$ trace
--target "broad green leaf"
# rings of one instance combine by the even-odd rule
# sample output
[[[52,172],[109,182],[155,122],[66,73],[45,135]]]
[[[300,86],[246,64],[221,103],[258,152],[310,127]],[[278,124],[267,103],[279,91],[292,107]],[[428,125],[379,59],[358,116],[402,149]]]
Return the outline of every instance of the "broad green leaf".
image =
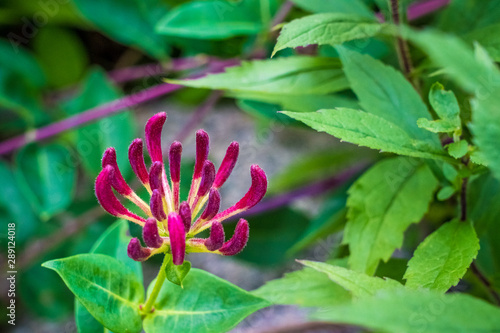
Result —
[[[362,297],[371,296],[382,290],[399,290],[404,288],[399,282],[391,279],[375,277],[369,276],[363,273],[357,272],[343,267],[331,265],[326,263],[304,260],[300,260],[299,262],[306,266],[326,274],[330,279],[352,293],[354,297]]]
[[[127,254],[127,249],[131,236],[127,235],[129,232],[128,222],[124,220],[118,220],[108,228],[94,244],[89,253],[93,253],[104,254],[115,258],[126,265],[134,272],[141,284],[142,284],[142,270],[141,263],[130,259]],[[75,298],[75,321],[79,333],[94,333],[99,332],[108,333],[109,331],[105,328],[93,317],[77,298]]]
[[[334,12],[338,13],[355,14],[361,15],[367,17],[373,18],[374,16],[373,12],[366,6],[362,0],[331,0],[327,1],[321,0],[292,0],[296,5],[301,8],[308,11],[317,13]]]
[[[85,47],[77,35],[67,30],[59,28],[46,27],[41,29],[34,40],[34,49],[45,73],[46,73],[50,85],[57,88],[67,86],[75,83],[82,77],[87,66],[88,61]]]
[[[447,120],[454,125],[458,130],[461,126],[460,119],[460,108],[457,100],[455,94],[451,91],[446,91],[440,83],[437,82],[433,84],[429,93],[429,101],[431,105],[439,117],[439,118],[443,120]]]
[[[472,31],[463,37],[467,40],[472,43],[476,42],[483,46],[494,61],[500,61],[500,33],[499,35],[500,28],[500,24],[495,24],[489,25],[483,28]]]
[[[387,159],[378,163],[362,175],[348,191],[349,197],[347,202],[348,210],[348,222],[344,231],[344,243],[349,245],[350,252],[349,263],[352,269],[372,275],[375,271],[380,259],[387,261],[391,256],[394,250],[402,246],[404,232],[411,224],[419,222],[426,212],[435,192],[438,182],[427,165],[418,160],[400,157],[392,159]]]
[[[144,300],[144,291],[141,283],[135,274],[127,266],[110,256],[99,254],[81,254],[74,256],[45,262],[42,266],[56,271],[77,298],[97,320],[107,328],[116,333],[127,332],[140,332],[142,326],[139,306]]]
[[[195,333],[227,332],[250,314],[271,304],[261,298],[257,297],[234,285],[205,271],[193,268],[183,282],[184,288],[172,283],[164,283],[154,305],[155,311],[144,319],[144,329],[146,333],[165,332],[166,327],[171,332]]]
[[[453,157],[459,159],[457,158],[461,158],[464,156],[468,153],[469,147],[468,142],[465,140],[459,140],[461,141],[451,143],[446,146],[447,149],[449,154]]]
[[[18,169],[18,180],[22,183],[26,193],[37,209],[39,214],[42,219],[46,219],[63,210],[71,204],[76,184],[76,171],[73,165],[67,161],[70,153],[67,147],[54,143],[53,144],[42,146],[35,144],[27,146],[18,152],[16,156],[16,162]]]
[[[331,281],[325,274],[309,268],[304,269],[285,274],[282,278],[269,281],[261,287],[251,292],[252,294],[263,298],[274,304],[293,305],[298,305],[304,307],[314,307],[329,306],[349,301],[351,297],[348,291]]]
[[[166,276],[167,278],[170,282],[180,286],[183,287],[183,281],[189,272],[191,268],[191,263],[188,261],[184,261],[182,265],[174,265],[172,259],[172,258],[169,254],[169,261],[166,266],[165,268],[166,272]]]
[[[285,25],[281,31],[272,55],[281,50],[287,48],[292,48],[314,44],[323,45],[334,45],[341,44],[348,41],[367,38],[375,36],[384,26],[373,18],[369,18],[357,15],[338,13],[324,13],[322,14],[310,15],[293,21]]]
[[[479,29],[498,23],[498,18],[500,15],[500,2],[497,0],[486,0],[482,1],[472,0],[453,0],[444,8],[437,22],[438,29],[451,32],[455,34],[465,34],[476,29]],[[456,19],[460,16],[460,20]]]
[[[498,223],[498,218],[500,215],[500,205],[497,203],[500,202],[500,180],[496,179],[491,173],[487,173],[470,179],[468,190],[468,214],[469,218],[473,223],[478,235],[482,236],[488,229],[495,228]]]
[[[336,47],[342,60],[344,72],[350,84],[352,89],[359,98],[361,107],[367,112],[380,117],[396,125],[405,131],[413,139],[426,141],[428,145],[436,150],[441,149],[441,145],[438,136],[422,129],[417,126],[417,120],[422,117],[431,120],[430,115],[425,105],[416,91],[400,72],[389,66],[367,55],[363,55],[343,47]]]
[[[21,191],[10,166],[4,161],[0,159],[0,179],[2,179],[2,189],[0,192],[0,206],[5,210],[7,223],[16,223],[16,240],[20,243],[25,242],[33,233],[36,228],[38,221],[30,203]]]
[[[424,129],[433,133],[450,133],[455,131],[460,130],[460,126],[457,127],[455,123],[448,120],[436,120],[432,121],[425,118],[420,118],[417,122],[418,127]]]
[[[274,0],[264,2],[259,0],[243,0],[235,3],[224,1],[210,0],[208,1],[194,1],[187,3],[181,5],[172,10],[161,19],[156,26],[157,32],[165,35],[190,38],[205,39],[223,39],[240,35],[255,35],[267,28],[266,23],[261,16],[263,11],[266,13],[267,20],[275,14],[278,2]]]
[[[427,288],[441,292],[445,292],[451,287],[456,285],[463,276],[477,254],[479,249],[479,241],[473,228],[471,223],[456,220],[445,224],[425,239],[417,248],[412,258],[408,263],[408,268],[404,277],[407,281],[405,286],[412,289]]]
[[[125,111],[113,116],[107,117],[92,124],[83,127],[76,130],[75,144],[77,153],[81,158],[83,165],[91,178],[94,179],[101,169],[101,160],[103,151],[109,147],[115,147],[117,154],[117,161],[124,178],[130,173],[130,165],[128,161],[128,147],[130,143],[135,137],[133,116],[129,110]],[[112,85],[101,70],[95,70],[90,72],[85,80],[81,94],[74,99],[65,104],[63,108],[68,114],[73,115],[116,99],[121,96],[117,88]]]
[[[167,7],[162,0],[75,0],[73,1],[82,15],[110,37],[121,43],[138,48],[157,58],[165,58],[167,55],[167,39],[163,36],[157,34],[155,30],[155,24],[160,18],[167,13]]]
[[[284,111],[283,113],[295,119],[303,122],[314,129],[321,132],[325,132],[338,138],[344,141],[375,149],[407,156],[446,160],[451,160],[440,147],[436,147],[428,141],[412,139],[403,129],[379,116],[358,110],[343,108],[338,108],[334,110],[319,110],[318,112],[302,113],[290,112]]]
[[[231,92],[249,92],[265,94],[302,95],[319,94],[326,94],[346,89],[348,85],[347,81],[342,72],[339,59],[316,57],[295,56],[270,60],[259,60],[242,62],[241,66],[230,67],[223,73],[209,75],[199,79],[189,80],[166,80],[169,82],[192,87],[227,90]]]
[[[386,290],[369,297],[364,297],[350,303],[346,303],[316,312],[314,318],[321,320],[339,323],[358,325],[375,330],[379,330],[389,333],[448,333],[497,332],[500,328],[500,309],[481,300],[462,293],[456,293],[442,295],[434,292],[422,290],[416,291],[396,289],[394,290]]]

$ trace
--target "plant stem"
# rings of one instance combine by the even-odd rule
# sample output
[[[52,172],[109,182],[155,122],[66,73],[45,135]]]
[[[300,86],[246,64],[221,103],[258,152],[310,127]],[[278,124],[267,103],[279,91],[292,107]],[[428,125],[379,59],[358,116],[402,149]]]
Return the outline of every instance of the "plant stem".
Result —
[[[143,312],[142,313],[146,314],[150,313],[157,298],[161,289],[166,278],[166,266],[170,259],[168,255],[165,255],[161,266],[154,286],[152,292],[149,297],[147,301],[141,310]]]
[[[492,297],[499,306],[500,304],[500,296],[493,287],[491,283],[478,268],[475,262],[473,262],[470,267],[472,272],[478,279],[486,288]]]
[[[461,209],[460,220],[462,221],[466,221],[467,219],[467,192],[468,178],[463,178],[462,183],[460,195],[460,211]]]
[[[278,24],[282,23],[284,20],[288,15],[292,8],[293,8],[294,4],[291,0],[287,0],[279,9],[277,13],[275,15],[271,22],[271,28],[272,28]]]

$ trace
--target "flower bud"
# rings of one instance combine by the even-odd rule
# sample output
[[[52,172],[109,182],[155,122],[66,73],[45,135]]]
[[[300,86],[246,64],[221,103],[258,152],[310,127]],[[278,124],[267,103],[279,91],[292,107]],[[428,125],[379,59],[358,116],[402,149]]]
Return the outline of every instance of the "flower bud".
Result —
[[[184,224],[186,233],[190,231],[192,219],[190,205],[186,202],[182,202],[180,205],[179,210],[179,214],[183,223]]]
[[[165,112],[161,112],[156,114],[148,120],[145,129],[146,146],[151,158],[152,162],[163,162],[161,143],[161,136],[162,128],[166,120],[167,116]]]
[[[162,179],[163,167],[163,163],[161,162],[155,161],[157,162],[154,162],[150,169],[149,177],[149,181],[151,189],[153,192],[156,188],[159,192],[162,197],[165,195],[165,191],[163,185]]]
[[[234,141],[229,146],[227,150],[224,158],[217,172],[214,182],[213,187],[218,190],[226,181],[230,175],[237,161],[239,153],[239,146],[238,142]]]
[[[211,161],[207,160],[204,164],[202,171],[202,176],[200,184],[197,195],[198,198],[204,197],[208,192],[212,186],[215,176],[215,167],[213,163]]]
[[[180,215],[172,211],[168,216],[168,228],[170,240],[173,263],[176,265],[180,265],[184,262],[185,251],[186,243],[185,245],[186,238],[185,227],[182,221]]]
[[[148,247],[157,248],[161,247],[163,243],[163,241],[159,234],[157,223],[157,221],[153,218],[148,218],[143,228],[143,239],[145,243]]]
[[[181,158],[182,150],[182,146],[180,142],[176,141],[175,140],[170,147],[169,156],[169,162],[170,174],[172,182],[177,183],[180,181]]]
[[[200,129],[196,133],[196,158],[193,179],[196,179],[200,177],[206,160],[208,156],[209,150],[209,136],[205,131]]]
[[[113,170],[113,167],[111,165],[107,165],[99,174],[96,179],[95,186],[95,190],[96,196],[101,206],[109,213],[114,216],[126,218],[136,223],[142,224],[145,220],[141,217],[134,214],[124,207],[121,203],[116,197],[112,189],[110,181],[110,174]]]
[[[165,220],[166,218],[166,214],[163,206],[163,202],[162,197],[160,193],[156,188],[152,193],[150,201],[150,205],[151,213],[156,220],[161,221]]]
[[[133,171],[139,179],[143,184],[149,184],[149,177],[144,160],[143,151],[143,144],[141,139],[138,138],[133,141],[129,147],[129,152],[128,154],[131,167]]]
[[[110,148],[106,149],[103,155],[102,162],[102,166],[103,168],[109,165],[113,167],[113,170],[110,175],[110,181],[112,186],[116,191],[122,195],[127,196],[131,194],[132,190],[126,182],[123,177],[121,173],[117,164],[116,152],[114,148],[110,147]]]
[[[220,194],[217,190],[212,188],[210,191],[207,205],[205,209],[200,218],[202,220],[209,220],[213,218],[218,212],[220,207],[220,201],[221,199]]]
[[[136,261],[144,261],[149,258],[151,254],[151,249],[142,247],[138,238],[132,238],[129,243],[127,250],[128,256],[132,259]]]
[[[222,224],[216,221],[212,224],[209,238],[205,240],[204,244],[206,248],[210,251],[215,251],[219,249],[223,246],[225,238],[224,231]]]
[[[242,251],[246,245],[248,241],[249,235],[249,226],[247,221],[243,219],[240,219],[235,229],[234,235],[229,241],[225,242],[219,250],[220,253],[227,256],[235,255]]]

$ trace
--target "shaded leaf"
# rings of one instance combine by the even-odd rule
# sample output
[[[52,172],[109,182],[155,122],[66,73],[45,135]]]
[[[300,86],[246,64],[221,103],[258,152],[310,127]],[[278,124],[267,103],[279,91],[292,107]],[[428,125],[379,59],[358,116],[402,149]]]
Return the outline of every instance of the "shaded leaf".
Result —
[[[500,61],[500,33],[499,35],[500,27],[499,23],[486,26],[483,28],[472,31],[463,37],[470,42],[476,42],[483,46],[494,61]]]
[[[182,265],[174,265],[172,259],[171,255],[169,255],[169,261],[165,267],[167,279],[171,282],[182,287],[183,287],[183,281],[189,272],[191,268],[191,263],[188,261],[184,261]]]
[[[355,14],[361,15],[367,17],[374,17],[373,12],[365,5],[363,1],[359,0],[331,0],[327,1],[321,0],[292,0],[296,5],[301,8],[308,11],[317,13],[334,12],[338,13]]]
[[[429,101],[431,105],[439,117],[440,119],[449,121],[450,123],[458,129],[460,129],[461,125],[460,118],[460,108],[457,100],[455,94],[451,91],[446,91],[440,83],[436,82],[431,87],[429,94]]]

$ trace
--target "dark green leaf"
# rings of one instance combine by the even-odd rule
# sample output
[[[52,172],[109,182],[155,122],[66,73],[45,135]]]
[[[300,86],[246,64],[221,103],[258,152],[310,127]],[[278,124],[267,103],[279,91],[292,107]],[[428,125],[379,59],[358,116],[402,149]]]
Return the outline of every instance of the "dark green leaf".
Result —
[[[41,146],[37,144],[33,144],[25,147],[16,155],[16,162],[18,169],[19,180],[23,185],[30,200],[37,201],[33,203],[37,209],[42,219],[46,219],[63,210],[68,207],[72,200],[76,184],[76,173],[74,167],[68,162],[69,150],[64,146],[55,143],[49,145]]]
[[[464,37],[467,41],[471,42],[476,42],[483,46],[487,51],[490,56],[496,61],[500,61],[500,33],[499,35],[500,28],[500,24],[492,24],[480,29],[475,30],[469,33]]]
[[[256,311],[271,304],[261,298],[254,296],[238,287],[209,273],[198,269],[192,269],[183,282],[184,288],[172,283],[164,283],[154,305],[155,311],[144,319],[144,330],[148,333],[165,332],[166,327],[170,332],[195,333],[205,333],[227,332],[247,316]],[[154,280],[150,286],[154,286]]]
[[[78,299],[97,320],[107,328],[117,333],[126,332],[141,332],[141,317],[139,311],[139,305],[144,299],[144,291],[141,283],[135,274],[125,265],[112,257],[100,254],[82,254],[66,258],[46,262],[42,265],[57,272]]]
[[[404,233],[408,226],[419,221],[427,211],[438,183],[436,179],[427,165],[418,160],[399,157],[401,158],[382,160],[366,172],[357,180],[349,190],[348,207],[348,221],[344,233],[344,243],[349,244],[350,251],[349,264],[352,269],[373,275],[380,259],[387,261],[391,256],[394,250],[402,246]]]
[[[326,94],[346,89],[348,85],[347,81],[342,72],[338,59],[317,57],[294,56],[286,58],[280,58],[272,60],[259,60],[244,62],[239,66],[227,68],[225,73],[209,75],[200,79],[190,80],[166,80],[169,82],[192,87],[227,90],[231,92],[248,92],[266,94],[272,94],[295,95]]]
[[[167,39],[157,34],[154,27],[159,18],[163,16],[167,11],[167,6],[160,0],[74,0],[74,2],[84,17],[90,21],[105,33],[118,42],[144,50],[149,54],[157,58],[165,58],[167,55]]]
[[[488,230],[497,226],[500,213],[500,205],[497,203],[500,202],[500,180],[496,179],[491,173],[486,173],[486,174],[475,177],[471,179],[468,191],[468,211],[469,217],[473,222],[477,232],[481,236]]]
[[[351,14],[356,14],[371,18],[374,16],[372,11],[364,4],[362,0],[331,0],[327,1],[321,0],[292,0],[296,5],[301,8],[308,11],[318,13],[331,12]]]
[[[357,15],[338,13],[324,13],[322,14],[310,15],[293,21],[285,25],[281,31],[272,55],[281,50],[287,48],[292,48],[314,44],[323,45],[334,45],[341,44],[348,41],[372,37],[378,34],[380,30],[385,26],[372,18]]]

